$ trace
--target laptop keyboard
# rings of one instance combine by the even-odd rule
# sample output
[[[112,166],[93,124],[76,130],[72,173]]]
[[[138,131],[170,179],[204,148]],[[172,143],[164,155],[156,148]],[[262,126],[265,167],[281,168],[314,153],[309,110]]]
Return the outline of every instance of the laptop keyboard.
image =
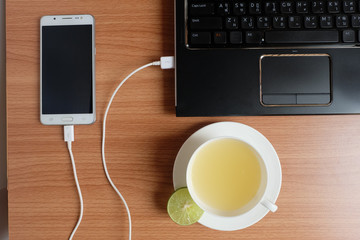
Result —
[[[360,43],[360,1],[350,0],[306,1],[251,1],[247,0],[241,1],[230,0],[226,1],[206,0],[187,0],[187,45],[194,48],[253,47],[277,47],[281,46],[298,47],[304,46],[304,47],[324,45],[336,46],[340,47],[353,46]]]

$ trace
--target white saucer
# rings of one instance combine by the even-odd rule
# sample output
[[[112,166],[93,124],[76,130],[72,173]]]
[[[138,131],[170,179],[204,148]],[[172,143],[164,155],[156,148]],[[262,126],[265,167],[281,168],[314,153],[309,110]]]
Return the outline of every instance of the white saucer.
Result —
[[[201,144],[210,139],[220,137],[235,137],[245,141],[255,148],[257,151],[267,163],[268,173],[268,187],[264,195],[265,195],[268,200],[275,203],[280,192],[282,177],[280,162],[277,153],[269,141],[258,131],[246,125],[233,122],[219,122],[204,127],[192,134],[184,143],[180,149],[176,157],[173,170],[173,180],[174,188],[176,189],[187,186],[186,181],[186,171],[188,163],[193,153]],[[240,216],[232,217],[225,217],[217,216],[207,212],[206,211],[198,222],[207,227],[218,230],[229,231],[237,230],[245,228],[254,224],[263,218],[269,211],[269,210],[259,203],[256,207]]]

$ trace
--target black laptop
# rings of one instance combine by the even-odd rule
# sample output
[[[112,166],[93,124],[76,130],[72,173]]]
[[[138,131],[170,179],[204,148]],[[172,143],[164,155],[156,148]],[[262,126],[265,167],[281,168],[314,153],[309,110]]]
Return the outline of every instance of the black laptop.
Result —
[[[206,0],[175,0],[176,37],[176,116],[207,116],[305,114],[356,114],[360,112],[360,1],[350,0],[306,1],[246,1],[229,0],[224,1]]]

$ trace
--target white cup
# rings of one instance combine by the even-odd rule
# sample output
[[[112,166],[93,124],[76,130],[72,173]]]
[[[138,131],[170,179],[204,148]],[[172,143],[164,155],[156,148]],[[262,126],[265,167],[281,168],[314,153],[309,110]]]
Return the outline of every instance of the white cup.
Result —
[[[187,166],[186,175],[186,180],[188,189],[191,196],[197,205],[201,208],[206,212],[219,216],[224,217],[236,217],[248,212],[256,207],[260,204],[264,207],[273,212],[275,212],[278,208],[273,202],[269,201],[265,193],[270,191],[266,191],[268,187],[268,178],[269,174],[267,169],[267,163],[263,160],[267,158],[261,156],[255,148],[248,143],[244,141],[234,137],[219,137],[208,140],[197,148],[192,155]],[[247,204],[238,209],[228,211],[220,210],[208,205],[199,197],[194,188],[192,181],[192,169],[194,164],[197,160],[197,155],[199,151],[212,142],[221,139],[232,139],[247,144],[248,147],[253,150],[256,156],[260,166],[261,176],[260,185],[256,194]]]

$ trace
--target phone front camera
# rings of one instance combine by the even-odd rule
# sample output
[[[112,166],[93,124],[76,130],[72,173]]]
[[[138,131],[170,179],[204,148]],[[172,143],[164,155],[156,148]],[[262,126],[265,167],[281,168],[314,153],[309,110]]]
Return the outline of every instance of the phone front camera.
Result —
[[[56,20],[55,16],[53,19]]]

